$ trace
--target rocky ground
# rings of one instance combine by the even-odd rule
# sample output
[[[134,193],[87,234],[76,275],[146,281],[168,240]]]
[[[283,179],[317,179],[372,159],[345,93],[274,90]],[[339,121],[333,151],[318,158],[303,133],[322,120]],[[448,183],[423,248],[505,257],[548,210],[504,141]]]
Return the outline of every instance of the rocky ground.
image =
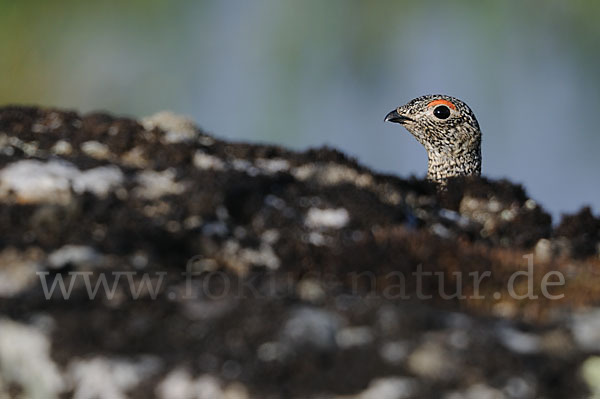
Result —
[[[377,174],[336,150],[324,148],[299,153],[272,146],[225,142],[203,132],[185,119],[164,112],[139,121],[102,114],[83,115],[52,109],[0,107],[0,398],[204,398],[350,398],[373,399],[430,398],[600,398],[600,221],[589,208],[556,222],[519,186],[506,181],[468,179],[451,182],[447,192],[439,194],[427,182]]]

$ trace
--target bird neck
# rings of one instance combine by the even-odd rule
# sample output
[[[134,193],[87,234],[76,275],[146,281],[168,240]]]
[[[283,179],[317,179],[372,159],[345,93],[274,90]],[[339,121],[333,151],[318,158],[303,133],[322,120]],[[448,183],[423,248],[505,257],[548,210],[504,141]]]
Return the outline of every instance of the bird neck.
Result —
[[[479,176],[481,173],[481,154],[480,145],[469,149],[463,149],[450,153],[441,153],[434,150],[428,152],[428,169],[427,178],[435,182],[442,183],[451,177],[464,176]]]

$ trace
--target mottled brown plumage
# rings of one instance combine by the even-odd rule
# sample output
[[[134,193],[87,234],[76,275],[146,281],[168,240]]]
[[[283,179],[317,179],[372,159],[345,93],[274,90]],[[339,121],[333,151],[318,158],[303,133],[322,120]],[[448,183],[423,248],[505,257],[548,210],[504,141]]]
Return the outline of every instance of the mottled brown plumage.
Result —
[[[481,133],[478,122],[469,107],[462,101],[446,95],[427,95],[415,99],[391,112],[385,117],[385,121],[400,123],[424,146],[428,154],[428,167],[427,178],[438,183],[444,184],[448,178],[458,176],[479,176],[481,172]]]

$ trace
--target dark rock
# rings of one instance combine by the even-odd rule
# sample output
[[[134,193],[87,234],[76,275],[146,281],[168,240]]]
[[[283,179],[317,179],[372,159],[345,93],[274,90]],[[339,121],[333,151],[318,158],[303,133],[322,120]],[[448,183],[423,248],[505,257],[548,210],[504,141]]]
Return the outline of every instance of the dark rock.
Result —
[[[568,239],[572,246],[572,256],[580,259],[594,255],[598,253],[600,244],[600,218],[594,216],[589,207],[585,207],[574,215],[563,215],[561,222],[554,231],[554,237],[564,237]]]
[[[593,364],[596,312],[585,310],[600,303],[600,260],[595,257],[600,227],[589,209],[565,218],[553,231],[550,216],[517,184],[486,179],[456,179],[440,195],[430,182],[375,173],[335,149],[321,148],[296,153],[276,146],[226,142],[205,133],[186,120],[165,112],[139,121],[97,113],[81,116],[76,113],[30,107],[0,107],[0,363],[7,366],[0,373],[0,394],[39,397],[195,397],[197,389],[216,397],[399,397],[439,398],[448,395],[507,395],[511,397],[583,397],[595,384],[580,378],[580,367]],[[575,249],[574,257],[552,258],[554,241]],[[546,256],[529,269],[527,257],[535,249]],[[549,286],[546,294],[541,282],[556,282],[563,276],[564,284]]]

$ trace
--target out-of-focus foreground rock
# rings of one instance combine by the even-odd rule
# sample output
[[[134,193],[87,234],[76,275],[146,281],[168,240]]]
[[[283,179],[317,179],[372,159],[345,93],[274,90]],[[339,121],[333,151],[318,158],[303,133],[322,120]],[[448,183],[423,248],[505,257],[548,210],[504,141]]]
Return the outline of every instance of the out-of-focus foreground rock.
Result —
[[[0,107],[0,397],[57,398],[335,398],[390,399],[413,398],[582,398],[600,394],[600,220],[587,208],[552,225],[549,215],[516,184],[478,179],[455,181],[441,197],[428,183],[374,173],[339,152],[326,148],[299,153],[272,146],[225,142],[204,133],[186,120],[164,112],[140,121],[109,116],[33,108]]]

